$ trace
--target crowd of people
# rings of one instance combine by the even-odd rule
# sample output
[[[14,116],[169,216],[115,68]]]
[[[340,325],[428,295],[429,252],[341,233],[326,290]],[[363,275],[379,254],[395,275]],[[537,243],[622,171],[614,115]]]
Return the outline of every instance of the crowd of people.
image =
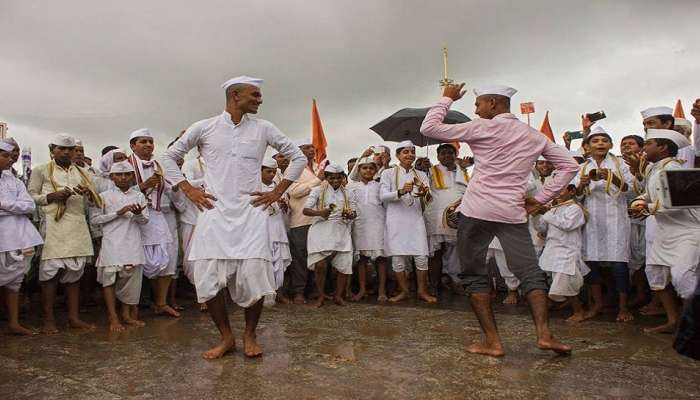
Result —
[[[178,318],[182,310],[175,296],[176,280],[191,282],[202,310],[208,310],[222,337],[220,343],[205,353],[205,358],[217,358],[236,347],[225,304],[231,301],[245,309],[244,354],[252,358],[263,354],[254,333],[264,304],[322,305],[329,300],[340,306],[376,295],[377,304],[407,301],[413,292],[418,300],[435,304],[443,294],[468,295],[486,339],[467,348],[470,352],[496,356],[504,355],[491,309],[497,282],[502,280],[509,291],[503,302],[511,305],[526,297],[534,316],[540,348],[566,354],[571,348],[556,341],[549,331],[547,311],[553,304],[573,310],[567,321],[579,323],[597,317],[606,306],[606,294],[617,302],[617,322],[632,321],[635,313],[666,316],[666,323],[646,331],[672,333],[677,329],[683,301],[691,297],[697,285],[700,256],[700,209],[667,209],[660,199],[660,171],[695,167],[700,156],[700,99],[692,107],[693,122],[673,117],[671,107],[646,108],[634,130],[645,134],[623,136],[616,156],[611,132],[583,115],[581,148],[572,149],[572,135],[564,134],[565,149],[518,120],[508,109],[515,89],[496,85],[475,89],[477,120],[463,124],[448,125],[441,123],[452,102],[463,97],[462,85],[451,85],[425,118],[420,133],[446,142],[437,147],[437,164],[416,156],[416,146],[409,141],[371,146],[344,165],[326,161],[316,162],[316,149],[310,140],[291,141],[271,123],[253,116],[261,103],[261,79],[238,77],[225,83],[226,112],[194,124],[179,135],[158,158],[150,129],[136,129],[121,146],[107,146],[92,164],[81,142],[71,135],[59,134],[49,141],[50,161],[33,169],[29,179],[20,180],[14,167],[21,149],[13,138],[0,140],[0,275],[10,332],[29,336],[35,332],[19,323],[20,287],[35,258],[41,290],[43,333],[58,333],[54,309],[58,286],[63,285],[70,328],[95,329],[80,318],[80,285],[101,284],[109,329],[116,332],[145,325],[138,312],[147,285],[153,313]],[[475,157],[459,157],[460,145],[466,143]],[[199,155],[186,160],[186,154],[196,147]],[[264,157],[269,146],[276,150],[272,157]]]

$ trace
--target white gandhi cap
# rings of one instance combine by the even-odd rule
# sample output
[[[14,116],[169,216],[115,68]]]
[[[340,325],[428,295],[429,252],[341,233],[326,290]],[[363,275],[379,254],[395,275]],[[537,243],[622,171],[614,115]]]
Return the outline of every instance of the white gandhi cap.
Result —
[[[415,148],[415,145],[409,140],[404,140],[397,145],[396,149],[397,151],[403,148]]]
[[[153,137],[150,131],[150,129],[146,128],[141,128],[136,130],[131,133],[129,139],[130,141],[136,138],[141,137],[148,137],[152,138]]]
[[[121,161],[123,162],[118,162],[113,164],[110,169],[110,174],[113,173],[123,173],[134,172],[134,168],[133,167],[130,163],[126,161]]]
[[[343,173],[344,171],[343,167],[337,164],[328,164],[324,169],[325,172],[328,173]]]
[[[518,91],[514,88],[503,85],[485,85],[480,87],[473,89],[474,94],[478,97],[484,95],[497,95],[504,96],[510,98]]]
[[[267,158],[263,160],[262,165],[264,167],[268,168],[277,169],[278,168],[278,164],[277,161],[272,158]]]
[[[238,84],[246,84],[254,86],[259,88],[263,84],[264,80],[263,79],[255,78],[243,75],[244,76],[239,76],[228,80],[220,86],[226,91],[230,86]]]
[[[67,134],[63,133],[59,133],[52,138],[51,144],[58,146],[65,147],[75,147],[76,143],[75,139],[71,136]]]
[[[7,152],[11,152],[14,148],[14,145],[8,142],[3,139],[4,140],[0,140],[0,150]]]
[[[676,144],[679,149],[689,146],[690,144],[689,140],[683,135],[673,130],[663,129],[647,129],[646,135],[645,139],[666,139],[670,140]]]
[[[648,108],[640,112],[643,119],[645,119],[661,115],[670,115],[674,114],[672,108],[663,106],[658,106],[660,107],[654,107]]]

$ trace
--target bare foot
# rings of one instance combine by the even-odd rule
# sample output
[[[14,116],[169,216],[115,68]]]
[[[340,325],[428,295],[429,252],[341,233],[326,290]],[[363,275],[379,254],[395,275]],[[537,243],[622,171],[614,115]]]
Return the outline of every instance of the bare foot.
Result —
[[[382,293],[383,294],[379,294],[377,298],[377,302],[382,303],[387,301],[388,299],[388,298],[386,294]]]
[[[509,291],[506,297],[503,301],[502,303],[505,304],[509,305],[513,305],[517,304],[519,300],[517,291]]]
[[[143,321],[135,319],[129,318],[123,318],[125,324],[138,327],[145,327],[146,325],[147,324]]]
[[[59,331],[56,326],[55,321],[45,321],[40,331],[43,334],[57,334]]]
[[[296,294],[293,298],[293,303],[297,305],[302,305],[306,303],[306,300],[302,294]]]
[[[256,336],[244,336],[243,340],[244,342],[244,353],[246,357],[251,358],[261,357],[263,353],[261,348],[257,342]]]
[[[319,296],[314,303],[314,306],[318,308],[322,307],[325,299],[325,296]]]
[[[17,323],[18,324],[10,324],[8,327],[10,333],[14,335],[25,336],[32,336],[37,334],[38,333],[34,331],[26,328]]]
[[[634,316],[627,310],[620,310],[617,315],[616,320],[618,322],[629,322],[634,320]]]
[[[390,300],[387,301],[394,303],[402,301],[407,299],[408,297],[408,293],[402,292],[399,293],[399,294],[388,299]]]
[[[178,304],[174,302],[172,302],[171,305],[172,308],[177,311],[183,311],[184,309],[184,307],[183,307]]]
[[[123,332],[127,329],[117,320],[115,321],[110,321],[109,326],[110,333],[111,332]]]
[[[650,334],[672,334],[675,332],[677,323],[673,322],[669,322],[667,323],[656,327],[650,328],[646,328],[645,327],[644,332]]]
[[[219,344],[214,347],[203,353],[203,358],[208,359],[216,359],[220,358],[230,351],[235,351],[235,339],[232,337],[227,339],[223,339]]]
[[[353,296],[352,297],[352,301],[360,301],[366,298],[367,297],[367,293],[363,291],[361,291],[359,292]]]
[[[639,310],[640,315],[648,316],[665,315],[663,308],[658,306],[652,302],[650,302]]]
[[[575,313],[564,321],[569,322],[577,323],[581,322],[585,320],[584,313],[585,312],[581,312],[579,313]]]
[[[96,329],[96,326],[92,324],[83,321],[79,319],[75,319],[73,320],[69,320],[69,325],[71,328],[78,329],[92,330]]]
[[[485,355],[493,357],[503,357],[505,354],[502,346],[500,343],[496,344],[490,344],[483,342],[479,343],[474,343],[465,347],[465,351],[474,354],[478,354]]]
[[[276,302],[282,304],[290,304],[293,302],[286,296],[281,294],[277,294],[276,297]]]
[[[208,312],[208,308],[206,303],[201,303],[200,306],[200,312],[204,313]]]
[[[572,350],[571,346],[566,345],[562,343],[552,337],[548,339],[538,339],[537,343],[537,347],[542,350],[550,350],[560,355],[565,355],[570,354]]]
[[[165,315],[177,318],[178,318],[182,315],[177,311],[173,309],[173,308],[166,304],[162,305],[154,305],[154,311],[156,315]]]
[[[346,304],[345,302],[342,298],[338,296],[334,296],[333,301],[334,299],[335,304],[341,306],[345,306]]]
[[[593,318],[597,316],[601,311],[601,309],[600,307],[596,307],[584,312],[583,317],[584,320],[588,320]]]
[[[419,299],[424,301],[428,303],[437,303],[437,298],[427,293],[418,293],[417,296]]]

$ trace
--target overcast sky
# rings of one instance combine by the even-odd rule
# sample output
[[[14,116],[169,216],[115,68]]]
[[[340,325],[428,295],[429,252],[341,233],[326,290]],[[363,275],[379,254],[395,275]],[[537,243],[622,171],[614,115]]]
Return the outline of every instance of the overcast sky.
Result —
[[[222,112],[225,97],[219,84],[231,77],[244,74],[266,79],[260,116],[273,122],[292,139],[310,135],[310,101],[316,97],[329,145],[329,157],[342,163],[380,139],[367,128],[402,107],[427,107],[439,98],[443,45],[450,49],[450,77],[470,88],[486,83],[506,84],[519,89],[512,102],[535,101],[534,126],[538,127],[547,109],[559,143],[562,131],[578,129],[580,113],[604,110],[609,117],[601,123],[619,140],[623,135],[641,132],[640,110],[649,106],[672,105],[681,98],[688,114],[693,100],[700,95],[700,1],[561,1],[381,1],[310,0],[262,1],[57,1],[1,0],[0,9],[0,120],[9,123],[10,135],[33,150],[35,164],[47,161],[46,141],[55,132],[67,132],[85,141],[87,153],[95,159],[103,146],[110,144],[127,147],[129,132],[147,126],[157,135],[157,152],[161,152],[172,138],[193,122]],[[474,117],[471,93],[453,107]]]

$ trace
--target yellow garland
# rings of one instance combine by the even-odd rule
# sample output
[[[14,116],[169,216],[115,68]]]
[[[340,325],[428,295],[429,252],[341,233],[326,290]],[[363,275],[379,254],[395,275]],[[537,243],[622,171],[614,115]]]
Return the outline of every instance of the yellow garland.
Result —
[[[71,164],[68,169],[72,166],[76,166],[75,167],[81,176],[81,185],[85,187],[89,192],[97,208],[103,208],[103,203],[101,198],[94,188],[90,180],[83,170],[79,167]],[[49,180],[55,193],[58,190],[58,186],[54,179],[54,173],[56,164],[54,160],[51,160],[48,164],[48,170]],[[62,218],[66,210],[66,203],[58,203],[54,219],[57,223]]]
[[[572,199],[568,200],[568,201],[551,206],[551,209],[562,207],[566,205],[575,204],[580,207],[583,213],[585,222],[588,222],[589,212],[584,206]]]
[[[327,190],[327,189],[330,185],[326,182],[324,182],[324,184],[321,189],[320,200],[320,210],[326,209],[325,208],[325,197]],[[341,184],[340,189],[343,195],[344,205],[343,209],[348,209],[349,207],[349,203],[348,199],[347,194],[344,187]]]
[[[436,165],[431,168],[431,175],[433,179],[433,184],[436,190],[442,190],[447,189],[441,169]],[[465,183],[469,183],[469,176],[467,170],[460,167],[459,168],[462,172],[464,177]]]
[[[621,167],[619,159],[615,155],[609,154],[615,164],[617,171],[617,175],[615,173],[611,170],[607,177],[605,187],[605,192],[614,198],[617,198],[623,192],[621,186],[616,194],[611,193],[611,189],[613,181],[613,177],[617,176],[620,182],[622,187],[625,183],[624,176],[621,170]],[[591,159],[587,159],[581,169],[580,176],[582,178],[587,174],[586,171],[587,166],[591,163]],[[586,187],[584,190],[586,194],[591,195],[590,187]]]
[[[676,162],[680,165],[682,166],[685,160],[681,160],[674,158],[670,158],[672,159],[667,160],[660,166],[660,170],[663,171],[666,166],[672,162]],[[661,203],[659,198],[657,198],[653,205],[653,209],[649,207],[649,213],[650,215],[654,215],[658,210],[661,206]],[[651,169],[650,169],[649,174],[650,176],[651,170]],[[651,194],[648,195],[651,196]]]
[[[424,211],[427,203],[430,201],[430,193],[428,192],[425,197],[420,198],[421,209]],[[413,183],[419,182],[421,185],[426,186],[424,182],[420,178],[415,169],[412,166],[411,171],[414,175]],[[399,170],[400,166],[394,166],[395,172],[395,187],[398,192],[399,189]],[[408,195],[413,195],[409,193]]]

